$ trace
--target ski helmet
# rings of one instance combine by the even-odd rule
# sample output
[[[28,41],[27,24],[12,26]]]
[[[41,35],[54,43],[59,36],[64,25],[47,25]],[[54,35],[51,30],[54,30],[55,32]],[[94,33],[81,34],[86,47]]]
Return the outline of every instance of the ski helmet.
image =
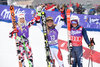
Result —
[[[24,13],[20,13],[16,16],[19,18],[25,18],[25,14]]]
[[[53,18],[49,16],[49,17],[46,18],[46,21],[52,20],[53,22]]]
[[[79,23],[79,17],[75,15],[71,15],[71,20],[70,18],[71,22],[71,24],[73,20],[74,22],[72,23],[76,22],[77,22],[78,25]]]

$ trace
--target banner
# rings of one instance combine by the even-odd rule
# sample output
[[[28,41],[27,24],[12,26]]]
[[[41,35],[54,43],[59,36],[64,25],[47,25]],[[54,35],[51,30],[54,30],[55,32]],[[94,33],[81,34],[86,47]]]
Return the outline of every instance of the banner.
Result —
[[[79,25],[83,26],[85,28],[89,30],[94,30],[94,31],[97,30],[100,31],[100,16],[97,15],[83,15],[83,14],[74,14],[75,15],[77,15],[80,19]],[[72,14],[73,15],[73,14]]]
[[[83,46],[83,57],[88,60],[90,58],[92,58],[92,61],[100,64],[100,60],[97,59],[100,59],[100,52],[93,50],[91,50],[90,49]],[[68,51],[67,46],[67,41],[62,40],[58,40],[58,44],[59,48],[64,50]],[[91,51],[92,51],[92,57],[91,55]]]
[[[80,19],[79,25],[80,25],[87,29],[87,30],[100,31],[100,16],[96,15],[90,15],[76,14],[71,14],[73,15],[77,15]],[[21,12],[25,13],[25,18],[27,22],[33,19],[33,17],[34,19],[33,14],[36,14],[36,11],[34,9],[30,9],[18,7],[15,7],[15,12],[16,22],[17,20],[17,15],[20,11]],[[0,5],[0,9],[1,7],[0,12],[0,20],[6,21],[9,22],[10,21],[11,22],[10,10],[9,9],[10,6]],[[53,17],[53,19],[56,25],[57,23],[58,22],[59,22],[61,18],[61,13],[56,11],[43,11],[45,12],[47,17],[49,16]],[[66,28],[66,24],[62,27]]]
[[[49,17],[47,16],[53,17],[54,22],[56,25],[59,21],[60,23],[61,17],[61,13],[56,11],[43,11],[45,12],[47,17]],[[67,25],[65,23],[62,27],[66,28]]]
[[[88,30],[96,31],[100,31],[100,16],[96,15],[92,15],[78,14],[70,14],[72,15],[76,15],[80,18],[79,21],[80,19],[79,24],[80,25],[87,29]],[[59,22],[61,18],[61,13],[60,12],[52,11],[45,11],[45,12],[48,18],[48,16],[54,17],[53,18],[53,19],[56,25],[57,23],[58,22]],[[62,27],[65,28],[66,28],[66,24]]]
[[[30,9],[18,7],[14,7],[15,13],[15,17],[17,22],[17,17],[18,13],[22,12],[23,13],[25,14],[25,18],[27,22],[31,20],[32,20],[33,17],[31,16],[36,13],[34,9]],[[7,22],[11,22],[10,8],[10,6],[2,5],[0,5],[0,20],[7,21]]]

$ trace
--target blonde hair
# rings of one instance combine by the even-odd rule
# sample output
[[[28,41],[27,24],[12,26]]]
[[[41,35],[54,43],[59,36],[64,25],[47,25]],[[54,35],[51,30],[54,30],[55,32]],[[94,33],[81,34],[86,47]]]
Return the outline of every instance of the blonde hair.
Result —
[[[49,34],[50,30],[47,28],[49,28],[47,24],[47,21],[46,22],[47,33]],[[47,19],[45,20],[53,20],[53,18],[49,16],[50,17],[45,18]],[[56,23],[55,25],[53,21],[53,25],[55,28],[56,25]]]
[[[18,26],[19,26],[21,31],[23,31],[20,21],[20,18],[18,18]],[[24,17],[25,22],[24,23],[26,27],[26,21]]]

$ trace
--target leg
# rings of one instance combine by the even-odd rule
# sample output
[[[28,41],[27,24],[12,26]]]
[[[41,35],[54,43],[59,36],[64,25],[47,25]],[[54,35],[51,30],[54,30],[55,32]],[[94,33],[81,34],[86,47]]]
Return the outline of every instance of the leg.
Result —
[[[58,55],[58,60],[57,60],[59,64],[59,67],[64,67],[62,54],[61,55],[61,51],[58,47],[58,52],[57,57]]]
[[[72,48],[72,53],[71,53],[73,60],[73,62],[72,67],[77,67],[76,64],[77,66],[76,59],[76,53],[74,48]]]
[[[83,53],[82,46],[81,46],[79,47],[78,48],[76,53],[77,57],[76,55],[77,59],[78,67],[83,67],[82,62],[83,58],[82,60]]]
[[[56,45],[50,48],[52,48],[52,50],[51,50],[53,54],[59,65],[59,67],[64,67],[62,55],[60,50],[58,46]]]
[[[51,60],[51,67],[55,67],[55,59],[53,51],[53,48],[50,47],[50,50],[51,56],[53,60]]]
[[[17,50],[19,61],[19,67],[25,67],[24,58],[25,51],[24,50],[22,44],[19,44],[18,48],[19,46],[19,50]]]
[[[30,66],[33,67],[33,59],[31,47],[30,48],[29,42],[25,42],[26,47],[27,49],[26,50],[26,54],[28,55],[26,55]]]

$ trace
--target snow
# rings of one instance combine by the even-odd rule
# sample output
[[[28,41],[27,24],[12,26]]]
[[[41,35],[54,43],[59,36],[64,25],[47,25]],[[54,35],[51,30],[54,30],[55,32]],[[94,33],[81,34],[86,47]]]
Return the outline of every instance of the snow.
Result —
[[[9,38],[9,33],[12,29],[12,24],[10,23],[6,23],[2,21],[0,23],[0,67],[18,67],[18,59],[16,50],[16,46],[14,38],[13,39]],[[34,60],[33,58],[34,62],[34,67],[47,67],[46,58],[44,45],[44,41],[43,37],[44,38],[42,33],[37,26],[32,26],[29,31],[29,35],[30,35],[29,39],[31,47],[32,47],[33,56]],[[96,45],[94,49],[95,50],[99,52],[100,52],[99,46],[100,32],[94,32],[89,31],[87,32],[89,36],[90,37],[94,37],[94,39],[96,43]],[[60,28],[59,35],[59,39],[67,41],[67,30],[63,28],[61,30]],[[64,64],[65,67],[69,67],[67,61],[68,58],[67,57],[68,52],[64,50],[61,50],[62,52]],[[88,66],[88,60],[87,60],[83,58],[83,66],[86,67]],[[94,67],[100,67],[100,64],[94,62]],[[83,39],[83,46],[87,47],[86,43],[85,43]],[[28,63],[26,59],[25,62],[27,67],[28,67]],[[57,61],[56,64],[57,66],[55,67],[58,67]]]

